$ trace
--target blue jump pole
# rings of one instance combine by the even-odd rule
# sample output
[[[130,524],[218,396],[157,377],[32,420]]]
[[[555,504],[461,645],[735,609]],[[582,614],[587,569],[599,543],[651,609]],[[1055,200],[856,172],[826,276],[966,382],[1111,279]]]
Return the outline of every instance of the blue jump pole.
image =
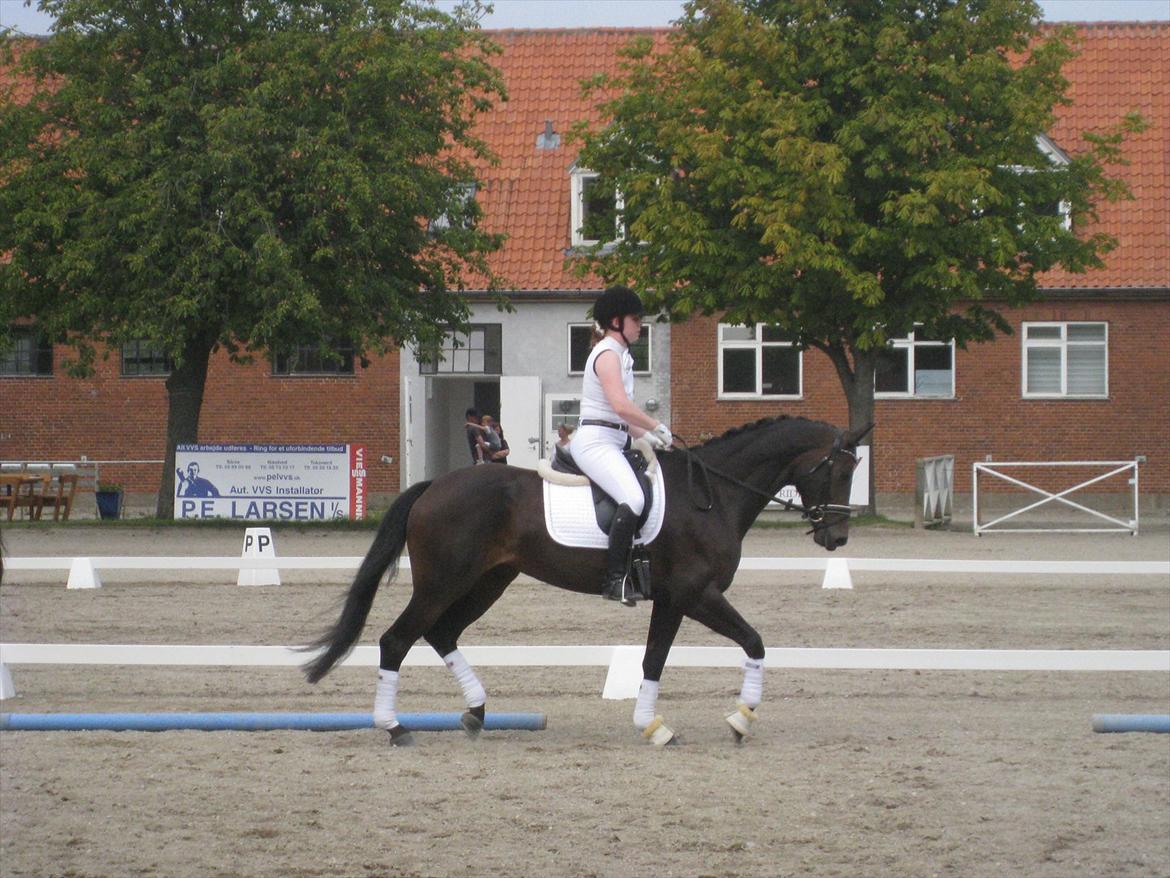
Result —
[[[1092,720],[1093,731],[1103,733],[1140,732],[1170,733],[1170,715],[1142,714],[1095,714]]]
[[[19,731],[74,731],[95,730],[118,731],[168,731],[172,730],[249,731],[294,730],[331,731],[374,728],[371,713],[319,713],[297,712],[273,713],[222,713],[158,713],[0,714],[0,730]],[[541,713],[487,713],[484,722],[485,730],[542,730],[546,728],[546,716]],[[410,731],[440,731],[461,729],[459,713],[405,713],[398,716],[400,723]]]

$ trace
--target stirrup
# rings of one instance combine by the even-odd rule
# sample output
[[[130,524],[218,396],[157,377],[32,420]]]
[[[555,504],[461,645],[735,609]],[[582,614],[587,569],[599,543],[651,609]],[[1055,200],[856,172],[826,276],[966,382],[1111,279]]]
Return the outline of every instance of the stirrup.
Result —
[[[619,582],[616,577],[606,579],[602,592],[603,599],[620,602],[624,606],[635,606],[637,597],[633,590],[630,578],[627,574]]]

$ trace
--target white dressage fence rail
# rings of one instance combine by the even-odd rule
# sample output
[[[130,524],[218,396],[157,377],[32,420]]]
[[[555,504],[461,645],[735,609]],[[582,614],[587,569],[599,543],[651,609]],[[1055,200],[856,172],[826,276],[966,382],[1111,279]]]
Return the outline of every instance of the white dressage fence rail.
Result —
[[[833,557],[744,557],[737,568],[741,571],[826,571],[831,563],[844,561],[851,571],[919,572],[968,574],[1093,574],[1170,576],[1170,561],[1092,561],[880,558]],[[357,570],[363,556],[293,556],[245,558],[234,556],[46,556],[40,557],[24,556],[4,558],[5,571],[71,571],[77,561],[88,561],[95,570],[174,570],[326,569]],[[399,564],[404,571],[410,568],[409,558],[403,558]]]
[[[794,669],[1073,672],[1170,672],[1170,650],[1082,650],[769,648],[765,654],[768,667]],[[307,654],[287,646],[76,644],[11,644],[0,644],[0,667],[7,673],[7,664],[285,667],[300,665],[308,659]],[[636,698],[642,677],[643,646],[625,645],[558,645],[554,646],[461,646],[461,650],[471,665],[521,667],[608,667],[602,694],[603,699],[624,700]],[[745,654],[737,647],[674,646],[668,655],[667,666],[699,668],[739,668]],[[428,646],[414,646],[408,653],[403,666],[444,666],[440,657]],[[378,667],[378,647],[359,646],[340,664],[351,667]],[[9,683],[9,691],[0,695],[10,698],[14,691]]]
[[[1073,461],[973,463],[972,484],[974,533],[978,536],[991,532],[1025,533],[1030,532],[1100,533],[1105,532],[1124,532],[1137,536],[1139,523],[1138,502],[1138,460],[1126,461]],[[1040,499],[986,522],[980,520],[980,473],[1040,496]],[[1071,494],[1109,479],[1126,477],[1128,473],[1130,508],[1130,518],[1126,520],[1068,499]],[[1068,469],[1083,468],[1108,469],[1077,484],[1058,492],[1046,490],[1000,470],[1015,468]],[[1048,527],[1004,526],[1008,522],[1050,503],[1057,504],[1105,525],[1095,527]]]

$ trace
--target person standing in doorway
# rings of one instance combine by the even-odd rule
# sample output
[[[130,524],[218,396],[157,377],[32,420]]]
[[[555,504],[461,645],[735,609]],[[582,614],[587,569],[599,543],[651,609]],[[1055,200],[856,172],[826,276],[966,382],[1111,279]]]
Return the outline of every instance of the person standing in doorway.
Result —
[[[472,464],[476,465],[485,463],[488,457],[488,448],[484,435],[484,429],[480,422],[479,412],[472,407],[465,410],[465,428]]]
[[[484,428],[484,439],[489,449],[487,460],[493,463],[507,464],[507,458],[510,450],[502,428],[489,414],[482,415],[481,423]]]

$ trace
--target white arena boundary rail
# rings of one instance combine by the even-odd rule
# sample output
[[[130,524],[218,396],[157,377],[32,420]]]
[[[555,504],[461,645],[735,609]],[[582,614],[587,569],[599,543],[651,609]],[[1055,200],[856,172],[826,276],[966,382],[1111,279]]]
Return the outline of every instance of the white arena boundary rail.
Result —
[[[851,571],[871,571],[967,574],[974,573],[1001,574],[1070,574],[1156,575],[1170,577],[1170,561],[1071,561],[1049,560],[1029,561],[1009,560],[815,557],[745,557],[740,560],[739,571],[826,571],[831,564],[844,562]],[[363,556],[291,556],[269,557],[209,556],[115,556],[39,557],[28,556],[4,558],[5,571],[72,571],[79,562],[90,565],[94,570],[293,570],[357,570]],[[403,558],[399,565],[404,570],[410,570],[409,558]]]
[[[767,663],[771,668],[869,670],[1010,671],[1093,671],[1170,673],[1170,650],[1083,650],[774,648],[767,650]],[[307,661],[307,654],[285,646],[205,645],[30,644],[0,644],[0,666],[29,664],[292,667]],[[1170,561],[1020,561],[887,558],[783,558],[751,557],[741,559],[739,570],[766,571],[825,571],[826,583],[835,563],[859,571],[972,574],[1151,575],[1165,577],[1170,585]],[[608,667],[603,698],[628,699],[638,695],[643,645],[468,646],[461,648],[472,665],[524,667]],[[69,570],[71,583],[80,565],[93,580],[95,569],[190,570],[357,569],[361,556],[244,558],[231,556],[164,557],[140,556],[95,556],[91,557],[14,557],[5,559],[6,570]],[[668,658],[668,666],[712,668],[739,667],[744,653],[737,647],[674,646]],[[441,659],[427,646],[415,646],[403,663],[408,666],[443,666]],[[377,667],[378,649],[372,646],[358,646],[344,662],[345,666]],[[409,570],[409,560],[404,558],[400,567]]]
[[[1170,674],[1170,650],[1080,650],[769,648],[765,660],[770,668],[854,670],[1012,671],[1035,672],[1158,672]],[[42,644],[0,643],[0,665],[81,665],[294,667],[307,661],[307,654],[287,646],[213,645]],[[641,664],[644,647],[625,645],[481,646],[469,645],[460,648],[471,665],[514,667],[608,667],[601,697],[608,699],[636,699],[642,676]],[[689,668],[739,668],[744,656],[739,647],[674,646],[670,651],[667,666]],[[444,667],[443,662],[429,646],[414,646],[404,661],[403,666]],[[348,667],[378,667],[379,649],[373,646],[358,646],[341,664]]]

